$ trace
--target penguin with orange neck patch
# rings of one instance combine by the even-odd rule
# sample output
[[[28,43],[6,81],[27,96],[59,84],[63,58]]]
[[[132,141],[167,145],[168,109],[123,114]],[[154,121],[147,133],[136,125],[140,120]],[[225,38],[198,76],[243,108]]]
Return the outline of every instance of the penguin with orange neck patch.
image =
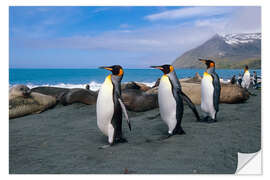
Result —
[[[221,87],[219,77],[217,73],[215,71],[215,62],[211,60],[203,59],[199,59],[199,61],[203,62],[206,66],[207,68],[203,75],[203,77],[201,81],[201,108],[202,110],[206,115],[203,121],[209,123],[218,121],[217,120],[217,114],[219,110],[219,104]]]
[[[161,77],[158,89],[158,101],[160,110],[160,114],[163,121],[167,124],[169,137],[176,134],[185,134],[185,133],[181,125],[184,109],[183,100],[185,100],[189,106],[193,111],[198,121],[200,118],[197,111],[195,106],[189,98],[182,91],[181,86],[176,74],[172,65],[164,64],[166,65],[158,66],[150,66],[153,68],[159,69],[165,74]]]
[[[248,65],[246,65],[244,69],[244,74],[242,78],[243,79],[241,85],[243,88],[248,89],[250,85],[250,74],[248,68],[249,70]]]
[[[104,135],[108,136],[109,145],[102,146],[101,148],[106,148],[116,143],[120,142],[121,143],[128,141],[122,137],[122,113],[123,111],[127,120],[130,131],[131,129],[130,123],[127,114],[126,109],[121,99],[121,82],[124,72],[121,66],[117,65],[113,65],[115,66],[101,67],[99,68],[108,70],[113,73],[107,76],[99,91],[97,99],[96,107],[97,123],[98,127]]]

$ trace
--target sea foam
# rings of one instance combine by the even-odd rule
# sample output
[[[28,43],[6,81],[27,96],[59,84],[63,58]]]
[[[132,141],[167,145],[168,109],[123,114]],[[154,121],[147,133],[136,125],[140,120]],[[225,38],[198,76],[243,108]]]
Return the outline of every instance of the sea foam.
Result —
[[[29,83],[25,85],[27,86],[31,89],[37,87],[42,87],[40,86],[47,87],[53,87],[66,88],[70,89],[75,88],[85,88],[86,86],[86,84],[74,84],[66,83],[68,84],[63,83],[55,84],[41,84],[43,85],[37,84],[39,85],[35,84],[34,84]],[[94,81],[93,81],[89,83],[88,83],[90,87],[90,90],[95,91],[99,90],[100,86],[101,88],[102,83],[98,83]],[[151,87],[156,83],[154,82],[139,82],[137,83],[142,83],[150,87]],[[10,88],[15,85],[9,85],[9,89]],[[124,82],[122,83],[126,83],[128,82]]]

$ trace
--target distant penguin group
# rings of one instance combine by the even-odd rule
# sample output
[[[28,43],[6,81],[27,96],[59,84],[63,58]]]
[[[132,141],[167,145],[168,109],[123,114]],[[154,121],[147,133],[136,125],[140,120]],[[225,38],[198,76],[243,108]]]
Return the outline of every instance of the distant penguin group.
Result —
[[[172,65],[167,64],[159,66],[151,66],[151,68],[159,69],[163,72],[163,76],[161,77],[158,89],[158,100],[160,115],[162,119],[168,127],[168,134],[165,138],[169,137],[176,134],[186,134],[182,127],[181,123],[184,111],[184,100],[193,112],[198,122],[217,122],[217,113],[219,110],[219,102],[221,86],[220,85],[219,77],[215,71],[215,62],[211,60],[199,59],[202,62],[207,66],[206,70],[201,81],[201,110],[205,113],[205,117],[201,119],[195,106],[187,95],[183,93],[180,83]],[[125,115],[130,131],[131,127],[125,106],[121,98],[121,83],[124,73],[123,68],[119,65],[114,65],[112,66],[104,66],[99,68],[111,71],[113,73],[106,77],[104,82],[101,87],[98,94],[96,106],[97,124],[101,132],[108,137],[108,145],[103,146],[100,148],[106,148],[116,143],[128,142],[122,135],[122,113]]]

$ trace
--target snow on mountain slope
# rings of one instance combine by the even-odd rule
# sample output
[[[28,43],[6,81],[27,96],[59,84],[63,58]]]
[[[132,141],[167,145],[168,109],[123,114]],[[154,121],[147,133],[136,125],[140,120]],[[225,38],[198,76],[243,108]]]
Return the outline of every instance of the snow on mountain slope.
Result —
[[[243,33],[239,34],[233,34],[219,35],[217,34],[202,44],[184,53],[179,57],[172,63],[176,68],[204,68],[203,64],[198,61],[198,58],[204,58],[211,59],[215,60],[218,67],[221,68],[231,68],[236,67],[234,68],[242,67],[241,64],[248,64],[252,67],[256,67],[256,68],[260,67],[261,51],[261,33]]]
[[[261,33],[251,33],[247,34],[231,34],[221,35],[222,38],[224,38],[224,40],[227,44],[232,45],[238,45],[240,44],[253,42],[255,40],[261,40]]]

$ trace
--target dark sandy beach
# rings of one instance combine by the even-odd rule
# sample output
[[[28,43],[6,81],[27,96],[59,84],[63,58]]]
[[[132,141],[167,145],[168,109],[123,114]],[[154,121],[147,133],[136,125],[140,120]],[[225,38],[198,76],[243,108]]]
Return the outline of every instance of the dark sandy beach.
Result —
[[[87,174],[120,174],[124,173],[149,174],[166,174],[171,173],[175,174],[204,173],[235,173],[237,166],[237,152],[248,153],[257,152],[261,147],[261,90],[250,90],[257,96],[251,96],[247,102],[240,104],[221,104],[218,116],[218,122],[210,124],[197,122],[190,109],[186,105],[182,125],[186,133],[185,135],[176,135],[166,140],[162,141],[156,140],[167,134],[167,127],[158,115],[159,109],[152,110],[138,113],[132,112],[128,112],[132,125],[132,131],[130,132],[124,118],[123,121],[123,132],[129,143],[119,144],[106,149],[98,149],[98,147],[107,144],[107,139],[98,129],[96,123],[96,118],[95,105],[86,105],[78,103],[72,105],[66,106],[59,105],[40,114],[29,115],[24,117],[9,120],[9,172],[12,174],[56,174],[61,173],[68,174],[72,173]],[[200,106],[197,106],[200,114]]]

